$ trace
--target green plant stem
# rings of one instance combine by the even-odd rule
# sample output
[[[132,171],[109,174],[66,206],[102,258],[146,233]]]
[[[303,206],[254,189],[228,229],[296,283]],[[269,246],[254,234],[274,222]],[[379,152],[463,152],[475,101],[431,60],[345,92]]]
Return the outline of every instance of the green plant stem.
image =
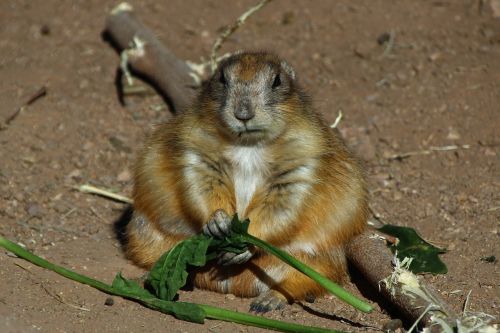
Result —
[[[85,284],[102,291],[111,294],[116,294],[115,290],[109,285],[99,281],[77,273],[60,266],[54,264],[33,254],[22,247],[16,244],[1,236],[0,237],[0,245],[17,256],[22,258],[38,266],[48,269],[57,273],[69,279]]]
[[[361,311],[368,313],[374,310],[372,306],[356,297],[348,292],[337,284],[327,278],[299,261],[287,253],[249,234],[241,234],[247,242],[260,248],[272,254],[314,280],[331,293],[348,304]]]
[[[306,326],[292,323],[274,320],[239,312],[232,311],[207,305],[203,305],[199,304],[204,310],[208,318],[234,322],[242,324],[285,332],[317,333],[324,333],[328,332],[333,333],[342,333],[338,331],[322,328]],[[226,319],[230,317],[230,320]]]
[[[182,305],[182,302],[165,301],[155,298],[139,296],[131,293],[120,291],[107,284],[59,266],[37,256],[5,238],[0,235],[0,246],[20,257],[36,265],[53,271],[69,279],[85,284],[109,294],[119,296],[137,301],[150,308],[172,315],[176,315],[175,305]],[[339,333],[339,331],[321,328],[304,326],[297,324],[284,322],[233,311],[202,304],[183,303],[200,307],[204,312],[207,318],[238,323],[246,325],[286,332],[323,333]]]

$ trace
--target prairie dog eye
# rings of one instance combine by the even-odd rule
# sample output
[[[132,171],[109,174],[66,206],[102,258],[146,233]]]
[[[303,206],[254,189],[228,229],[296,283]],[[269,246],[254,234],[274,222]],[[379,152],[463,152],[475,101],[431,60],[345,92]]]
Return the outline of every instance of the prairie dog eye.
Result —
[[[219,80],[219,82],[225,86],[227,85],[227,81],[223,70],[221,70]]]
[[[278,75],[277,73],[272,84],[272,87],[273,89],[281,85],[281,80],[279,72]]]

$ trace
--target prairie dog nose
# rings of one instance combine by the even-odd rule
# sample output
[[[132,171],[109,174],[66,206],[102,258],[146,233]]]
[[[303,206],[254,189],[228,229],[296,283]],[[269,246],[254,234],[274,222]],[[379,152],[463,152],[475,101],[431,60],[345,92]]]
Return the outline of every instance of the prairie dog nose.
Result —
[[[251,119],[255,116],[255,113],[250,102],[250,101],[245,99],[238,104],[234,112],[234,116],[239,120],[243,121],[247,121]]]

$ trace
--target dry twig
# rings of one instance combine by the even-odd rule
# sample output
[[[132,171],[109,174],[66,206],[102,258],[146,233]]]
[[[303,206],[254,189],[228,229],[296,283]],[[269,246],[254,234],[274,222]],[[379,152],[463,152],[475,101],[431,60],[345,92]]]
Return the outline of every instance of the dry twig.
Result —
[[[211,55],[210,60],[211,58],[211,69],[213,73],[217,67],[217,53],[229,36],[231,36],[239,27],[243,25],[248,18],[263,7],[272,0],[261,0],[258,4],[250,8],[239,17],[236,22],[229,26],[219,35],[214,44],[212,48]]]
[[[41,285],[41,286],[44,291],[50,296],[60,303],[68,306],[78,310],[90,312],[90,309],[87,308],[83,306],[73,304],[66,301],[64,299],[62,296],[56,293],[51,292],[42,282]]]
[[[129,204],[130,204],[134,203],[132,199],[125,196],[114,193],[108,190],[98,188],[94,186],[86,184],[78,186],[76,186],[73,188],[81,192],[94,194],[108,198],[117,201]]]
[[[472,146],[468,145],[448,145],[450,146],[431,147],[428,149],[403,153],[393,154],[386,158],[389,160],[402,160],[412,156],[424,155],[428,155],[434,152],[447,151],[452,151],[462,149],[468,149]]]
[[[339,110],[338,114],[333,124],[330,125],[330,128],[337,128],[337,127],[339,124],[343,117],[343,115],[342,110]]]
[[[191,70],[190,75],[196,83],[196,86],[200,86],[203,80],[212,75],[220,62],[231,55],[231,53],[226,53],[221,56],[217,56],[217,53],[220,49],[225,41],[239,28],[245,23],[248,18],[263,7],[272,0],[261,0],[258,4],[250,8],[237,19],[233,24],[226,27],[217,37],[212,47],[210,57],[208,61],[204,61],[203,57],[201,63],[197,63],[189,61],[185,61]]]
[[[381,54],[380,58],[388,57],[390,54],[394,46],[395,38],[395,31],[391,30],[389,34],[389,38],[387,42],[386,46],[383,53]]]
[[[90,211],[98,218],[103,222],[108,223],[108,221],[101,216],[94,208],[95,207],[90,207]],[[132,201],[131,199],[128,200]]]
[[[3,124],[0,124],[0,130],[6,129],[9,126],[11,122],[17,118],[26,108],[40,98],[46,95],[47,91],[45,86],[39,88],[36,92],[27,99],[27,101],[14,112],[9,116],[5,119]]]
[[[82,306],[76,305],[65,301],[62,296],[56,293],[54,293],[48,290],[48,289],[42,281],[38,282],[42,288],[48,295],[52,297],[59,302],[66,305],[79,310],[85,311],[89,311],[91,310]],[[14,264],[24,270],[38,279],[38,277],[36,277],[35,273],[30,270],[29,268],[22,265],[18,263],[14,262]]]

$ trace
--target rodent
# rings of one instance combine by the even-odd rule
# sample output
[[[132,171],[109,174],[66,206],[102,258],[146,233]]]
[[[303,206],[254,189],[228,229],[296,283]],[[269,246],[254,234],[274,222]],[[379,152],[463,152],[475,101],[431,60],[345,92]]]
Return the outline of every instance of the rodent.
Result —
[[[293,68],[275,55],[264,52],[242,52],[224,60],[210,79],[202,86],[200,94],[191,107],[155,129],[139,157],[135,172],[133,216],[126,230],[126,255],[139,265],[148,269],[166,251],[182,240],[201,232],[222,238],[233,214],[238,213],[240,219],[250,218],[249,233],[286,251],[334,281],[341,282],[347,277],[344,247],[349,240],[364,230],[367,217],[367,194],[363,171],[358,161],[349,151],[338,134],[330,129],[313,109],[307,97],[299,86]],[[263,312],[283,307],[288,302],[312,298],[323,294],[324,290],[312,280],[276,258],[252,247],[241,255],[225,254],[215,263],[197,271],[193,279],[194,285],[199,288],[246,297],[256,297],[251,306],[252,311]]]

